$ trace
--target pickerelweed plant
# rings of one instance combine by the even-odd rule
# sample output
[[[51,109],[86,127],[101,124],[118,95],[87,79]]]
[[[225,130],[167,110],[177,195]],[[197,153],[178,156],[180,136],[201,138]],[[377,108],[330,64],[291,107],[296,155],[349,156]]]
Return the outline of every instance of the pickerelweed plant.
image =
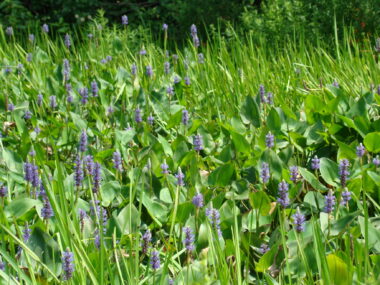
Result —
[[[62,33],[49,23],[24,34],[16,27],[1,27],[0,32],[0,121],[2,126],[0,140],[0,278],[6,284],[165,284],[210,284],[378,284],[380,275],[379,186],[380,99],[377,88],[380,73],[374,50],[375,39],[358,43],[349,30],[333,44],[321,41],[312,45],[300,39],[290,39],[277,48],[249,35],[239,38],[231,27],[225,34],[211,29],[206,36],[193,24],[188,30],[188,41],[178,50],[171,39],[174,27],[160,23],[160,35],[154,35],[146,28],[133,29],[126,14],[120,18],[120,26],[110,27],[104,18],[98,16],[87,29],[75,29]]]

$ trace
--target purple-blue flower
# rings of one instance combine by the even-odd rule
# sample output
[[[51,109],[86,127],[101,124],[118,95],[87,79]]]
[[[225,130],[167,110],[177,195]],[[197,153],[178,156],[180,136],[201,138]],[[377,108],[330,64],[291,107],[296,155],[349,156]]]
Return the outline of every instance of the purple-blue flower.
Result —
[[[32,113],[28,110],[26,110],[24,114],[24,119],[28,120],[31,119],[32,115]]]
[[[203,150],[203,140],[201,135],[198,134],[193,136],[193,140],[194,150],[199,152],[199,151]]]
[[[117,171],[122,172],[123,172],[122,161],[121,155],[120,152],[116,151],[113,154],[113,161],[114,167]]]
[[[164,160],[164,161],[161,165],[161,167],[160,165],[162,171],[160,172],[163,174],[169,174],[170,170],[169,172],[169,167],[166,162],[166,160]]]
[[[88,144],[87,134],[85,130],[82,130],[80,137],[79,150],[81,152],[85,152],[87,149],[87,142]]]
[[[147,119],[149,125],[153,125],[154,121],[154,118],[152,114],[150,114]]]
[[[204,206],[204,199],[202,194],[201,193],[197,193],[192,199],[193,206],[194,205],[196,208],[200,208]]]
[[[290,180],[294,182],[295,183],[297,183],[299,181],[300,177],[299,170],[298,172],[298,167],[296,166],[291,166],[290,169]]]
[[[356,153],[359,158],[362,158],[364,155],[366,150],[362,143],[360,143],[356,148]]]
[[[149,65],[147,65],[146,68],[146,74],[148,77],[152,77],[153,75],[153,70],[151,66]]]
[[[288,207],[290,203],[288,192],[289,188],[288,184],[284,180],[280,182],[278,186],[278,192],[279,196],[277,200],[278,203],[284,208]]]
[[[261,254],[264,254],[270,250],[270,246],[269,248],[268,244],[264,243],[262,244],[261,245],[259,250]]]
[[[35,39],[35,35],[33,34],[29,34],[28,38],[31,43],[33,43]]]
[[[180,167],[178,167],[178,172],[179,173],[175,174],[175,176],[177,179],[177,185],[180,186],[185,186],[184,180],[185,176],[182,172]]]
[[[267,99],[265,94],[266,94],[264,85],[261,84],[259,87],[259,91],[260,97],[262,103],[267,103]]]
[[[189,122],[189,112],[185,109],[183,110],[182,111],[182,117],[181,121],[183,125],[187,126]]]
[[[48,197],[46,196],[44,197],[43,198],[43,208],[41,210],[41,216],[46,220],[54,216],[54,213]]]
[[[165,23],[163,23],[162,28],[162,30],[166,32],[168,29],[168,25]]]
[[[188,252],[192,252],[190,251],[194,250],[194,235],[191,228],[189,227],[184,227],[183,229],[184,235],[184,239],[183,241],[184,245]]]
[[[49,27],[46,23],[42,25],[42,28],[43,32],[48,33],[49,31]]]
[[[346,185],[347,180],[349,175],[350,175],[349,168],[349,161],[346,159],[342,159],[339,164],[339,174],[342,187],[344,188]]]
[[[69,34],[66,34],[64,38],[64,43],[67,48],[70,48],[71,44],[71,39]]]
[[[273,148],[274,146],[274,135],[270,132],[266,135],[265,140],[266,146],[269,148]]]
[[[206,211],[206,216],[207,216],[212,227],[217,232],[218,236],[221,236],[222,234],[220,228],[220,214],[218,210],[214,208],[207,208]]]
[[[342,192],[342,193],[341,197],[342,195],[341,205],[347,205],[349,201],[350,199],[351,201],[351,192],[346,189]]]
[[[81,160],[79,155],[78,154],[74,162],[74,171],[75,169],[74,176],[75,186],[80,187],[82,184],[83,178],[84,180],[83,167],[82,160]]]
[[[1,185],[0,188],[0,198],[4,198],[7,194],[8,193],[8,189],[7,186],[3,185]]]
[[[311,168],[314,170],[318,170],[320,167],[320,159],[315,155],[313,159],[311,161]]]
[[[127,15],[124,15],[121,17],[122,25],[128,25],[128,16]]]
[[[63,252],[62,257],[62,264],[63,276],[63,280],[67,280],[71,279],[74,271],[74,254],[71,252],[69,248],[67,248],[66,251]]]
[[[159,252],[158,252],[155,250],[154,249],[151,253],[151,258],[150,263],[152,267],[153,270],[156,270],[160,268],[160,261]]]
[[[164,70],[165,74],[169,74],[170,72],[170,62],[165,62],[164,65]]]
[[[334,206],[336,202],[335,196],[333,194],[331,188],[328,193],[325,197],[325,205],[324,210],[326,213],[330,213],[334,210]]]
[[[141,243],[142,248],[142,252],[143,254],[147,254],[148,252],[149,247],[151,242],[152,237],[151,233],[149,229],[148,228],[142,237],[142,245]]]
[[[137,73],[137,67],[135,63],[133,63],[131,67],[131,73],[134,77]]]
[[[98,91],[99,91],[97,83],[94,79],[91,83],[91,89],[93,98],[94,97],[98,97]]]
[[[373,163],[377,168],[380,164],[380,158],[377,154],[377,156],[373,158]]]
[[[304,227],[305,220],[306,220],[304,215],[297,209],[297,212],[293,215],[292,216],[293,220],[293,224],[297,232],[301,232],[304,231],[305,228]]]
[[[53,95],[49,97],[50,104],[50,108],[55,109],[57,106],[56,96]]]
[[[260,173],[260,177],[262,181],[264,184],[268,182],[270,178],[270,175],[269,164],[264,162],[265,163],[262,163],[261,171]]]
[[[135,111],[135,122],[137,123],[141,123],[143,121],[142,118],[141,110],[137,107]]]
[[[5,29],[5,31],[8,36],[12,36],[14,34],[13,27],[9,26]]]
[[[92,191],[94,192],[92,193],[98,193],[100,188],[101,176],[101,166],[97,161],[94,165],[93,185]]]

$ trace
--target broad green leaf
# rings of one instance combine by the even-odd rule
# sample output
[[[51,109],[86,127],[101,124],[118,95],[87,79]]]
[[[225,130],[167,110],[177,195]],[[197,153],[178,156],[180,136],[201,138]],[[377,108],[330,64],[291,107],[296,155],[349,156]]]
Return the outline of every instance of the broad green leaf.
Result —
[[[237,133],[232,131],[230,131],[233,143],[237,151],[240,152],[248,154],[250,151],[250,146],[248,142],[243,135]]]
[[[351,285],[351,278],[347,264],[340,258],[337,255],[333,254],[329,254],[327,257],[327,262],[329,270],[330,276],[330,280],[332,285]]]
[[[261,191],[256,191],[258,192],[254,192],[250,193],[249,198],[250,203],[253,209],[258,209],[260,214],[260,215],[264,216],[268,215],[271,208],[271,201],[267,194],[265,192]]]
[[[338,171],[338,165],[334,162],[331,160],[327,158],[321,158],[320,163],[320,169],[321,175],[325,182],[333,186],[337,187],[339,186]]]
[[[36,206],[40,206],[42,203],[41,201],[28,198],[18,198],[20,199],[13,200],[5,209],[7,213],[13,217],[17,218],[20,217],[26,213],[31,209]]]
[[[367,134],[364,138],[364,144],[367,150],[371,152],[378,153],[380,150],[380,132],[374,132]]]
[[[307,169],[300,167],[298,168],[301,175],[314,189],[318,190],[327,191],[327,188],[322,184],[321,184],[315,176],[315,175],[310,172]]]
[[[213,186],[226,186],[230,184],[234,173],[235,172],[234,167],[231,163],[227,163],[215,169],[210,175],[208,179],[208,183]]]
[[[261,124],[260,119],[260,113],[259,108],[257,104],[254,99],[251,96],[247,96],[241,108],[241,116],[244,123],[248,123],[249,121],[254,127],[259,128]]]
[[[269,129],[275,132],[278,131],[280,131],[281,127],[281,120],[279,115],[276,109],[272,107],[268,115],[267,120],[267,124]]]
[[[138,228],[140,224],[140,216],[138,211],[134,205],[129,204],[123,208],[118,215],[114,215],[116,223],[118,227],[122,234],[128,234],[136,231]]]

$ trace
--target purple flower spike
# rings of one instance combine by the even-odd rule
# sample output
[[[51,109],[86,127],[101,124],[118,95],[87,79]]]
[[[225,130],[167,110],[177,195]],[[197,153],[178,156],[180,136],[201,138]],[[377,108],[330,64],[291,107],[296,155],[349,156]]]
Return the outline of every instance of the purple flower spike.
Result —
[[[264,162],[263,164],[262,162],[262,166],[260,174],[261,179],[264,184],[268,182],[270,178],[270,173],[269,166],[268,164]]]
[[[133,64],[132,64],[131,69],[131,73],[134,77],[137,73],[137,67],[135,63]]]
[[[55,109],[57,106],[56,96],[53,95],[49,97],[50,104],[50,108]]]
[[[274,146],[274,135],[270,132],[266,135],[265,142],[267,147],[269,148],[273,148]]]
[[[183,230],[185,237],[183,241],[184,245],[188,252],[190,252],[194,250],[194,235],[191,228],[189,227],[184,227]]]
[[[314,170],[318,170],[320,167],[320,159],[315,155],[313,159],[311,161],[311,168]]]
[[[124,15],[121,17],[122,23],[122,25],[128,25],[128,16]]]
[[[204,206],[204,202],[203,195],[200,193],[199,193],[195,195],[192,200],[193,205],[197,208],[200,208]]]
[[[267,99],[265,94],[266,94],[264,85],[261,84],[259,87],[259,91],[260,97],[262,103],[267,103]]]
[[[261,254],[264,254],[270,250],[270,247],[265,243],[261,244],[261,245],[259,250]]]
[[[153,125],[154,121],[154,118],[152,114],[150,114],[147,119],[149,125]]]
[[[153,270],[156,270],[160,268],[160,261],[159,252],[158,252],[155,250],[154,249],[151,253],[151,259],[150,263],[152,267]]]
[[[166,160],[164,160],[164,161],[161,165],[161,171],[162,169],[161,173],[164,174],[168,174],[170,173],[169,168],[169,167],[166,162]]]
[[[44,219],[45,220],[50,219],[53,215],[54,217],[54,213],[48,197],[46,195],[43,199],[43,208],[41,210],[41,215]]]
[[[120,152],[116,151],[113,154],[113,161],[114,167],[117,171],[122,172],[123,172],[122,161],[121,155]]]
[[[190,86],[191,84],[190,77],[189,76],[185,76],[184,81],[185,79],[185,85]]]
[[[75,186],[80,187],[84,178],[83,171],[83,165],[79,155],[78,154],[74,162],[74,169],[75,171],[74,176]]]
[[[193,136],[193,140],[194,150],[199,152],[199,151],[203,150],[203,141],[202,136],[198,134],[198,135]]]
[[[66,34],[64,38],[64,43],[67,48],[70,48],[71,44],[71,39],[69,34]]]
[[[380,158],[378,155],[374,158],[373,159],[373,163],[376,167],[380,166]]]
[[[27,120],[31,119],[32,115],[32,113],[28,110],[26,110],[24,114],[24,119]]]
[[[342,187],[344,188],[346,185],[347,180],[349,175],[350,175],[349,169],[349,165],[350,165],[348,160],[346,159],[342,159],[339,164],[339,174],[341,182]]]
[[[9,103],[7,107],[8,111],[12,112],[13,110],[14,112],[15,107],[13,103]]]
[[[305,217],[297,208],[297,212],[292,216],[293,220],[293,223],[296,231],[299,233],[305,230],[304,225],[305,221]]]
[[[162,26],[162,30],[166,32],[168,30],[168,26],[165,22]]]
[[[288,207],[290,203],[288,193],[289,187],[287,183],[284,180],[279,183],[278,188],[279,197],[277,200],[278,203],[284,208]]]
[[[214,208],[209,208],[207,209],[206,210],[206,216],[207,216],[212,227],[217,232],[218,236],[221,236],[222,234],[220,228],[220,214],[218,210]]]
[[[87,138],[87,134],[85,130],[82,130],[80,138],[79,151],[81,152],[85,152],[87,149],[87,145],[88,141]]]
[[[356,153],[359,158],[362,158],[364,155],[366,150],[365,149],[365,148],[361,142],[359,145],[359,146],[356,147]]]
[[[165,74],[169,74],[170,72],[170,62],[165,62],[164,65],[164,70]]]
[[[27,243],[30,238],[31,234],[31,229],[29,227],[28,223],[26,223],[24,228],[23,231],[23,239],[24,243]]]
[[[342,196],[341,205],[347,205],[349,201],[350,199],[351,201],[351,192],[346,189],[344,189],[346,190],[342,192]]]
[[[78,92],[81,97],[81,102],[84,106],[88,101],[88,88],[86,87],[82,87],[84,88],[80,88]]]
[[[174,95],[174,88],[172,86],[168,86],[166,90],[167,94],[170,96]]]
[[[332,192],[331,188],[328,193],[325,197],[325,206],[324,211],[327,213],[331,213],[334,209],[334,205],[336,204],[335,197],[332,193]]]
[[[184,180],[185,176],[182,172],[180,166],[178,169],[178,173],[174,176],[177,178],[177,185],[180,186],[185,186]]]
[[[48,33],[49,31],[49,27],[46,23],[44,24],[43,24],[42,28],[43,32]]]
[[[35,35],[33,34],[29,34],[28,38],[31,43],[33,43],[35,39]]]
[[[273,93],[272,92],[268,92],[267,95],[267,99],[266,99],[268,104],[271,105],[275,104],[274,103],[273,98]]]
[[[143,121],[142,118],[141,110],[138,108],[136,108],[135,113],[135,122],[137,123],[141,123]]]
[[[71,279],[74,271],[74,256],[72,252],[67,247],[66,251],[63,252],[62,257],[62,264],[63,276],[63,280],[67,280]]]
[[[147,230],[146,231],[142,237],[142,252],[143,254],[147,254],[148,252],[149,247],[151,242],[152,236],[150,231],[149,229]]]
[[[87,218],[87,214],[86,211],[82,210],[84,209],[79,209],[79,214],[80,228],[82,233],[84,229],[84,227],[85,219]]]
[[[146,74],[148,77],[152,77],[153,75],[153,70],[151,66],[149,65],[147,66],[146,67]]]
[[[181,121],[183,125],[187,126],[189,122],[189,113],[185,108],[182,112],[182,119]]]
[[[94,165],[93,185],[92,191],[94,192],[92,193],[98,193],[100,188],[101,178],[101,166],[97,161]]]
[[[8,189],[7,186],[3,185],[1,185],[0,188],[0,198],[4,198],[7,194],[8,193]]]
[[[13,27],[9,26],[5,29],[5,33],[9,36],[12,36],[14,34]]]
[[[291,166],[290,169],[290,180],[294,182],[295,183],[297,183],[299,181],[300,177],[299,170],[298,172],[298,167],[296,166]]]
[[[92,96],[94,97],[98,97],[98,91],[99,91],[97,83],[94,79],[91,83]]]

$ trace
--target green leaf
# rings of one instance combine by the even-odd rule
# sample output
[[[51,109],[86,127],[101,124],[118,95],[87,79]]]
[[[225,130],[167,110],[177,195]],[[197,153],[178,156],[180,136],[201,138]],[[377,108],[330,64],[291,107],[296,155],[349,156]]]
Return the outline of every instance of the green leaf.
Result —
[[[233,143],[237,151],[240,152],[248,154],[250,151],[250,146],[248,142],[243,135],[230,131]]]
[[[340,258],[337,255],[333,254],[329,254],[327,257],[327,262],[329,270],[331,283],[335,285],[350,285],[350,275],[347,264]]]
[[[10,215],[17,218],[22,216],[34,207],[36,206],[40,206],[42,205],[41,201],[28,198],[20,198],[22,199],[18,199],[14,200],[7,206],[5,211]]]
[[[215,169],[210,175],[208,179],[208,183],[213,186],[226,186],[230,184],[234,173],[234,167],[231,163],[227,163]]]
[[[338,171],[338,165],[334,162],[331,160],[327,158],[321,158],[320,163],[320,170],[322,178],[330,185],[337,187],[339,186]]]
[[[118,227],[122,234],[127,234],[135,232],[138,228],[141,222],[140,220],[140,216],[138,211],[134,205],[129,204],[123,208],[117,216],[116,218],[115,215],[115,211],[114,214],[115,220]]]
[[[8,149],[4,148],[2,153],[5,164],[9,170],[14,171],[12,172],[22,173],[23,169],[22,164],[22,158],[16,153]]]
[[[338,235],[349,228],[350,225],[356,218],[360,213],[362,211],[357,211],[346,215],[333,223],[331,227],[331,235]]]
[[[108,207],[112,202],[116,195],[116,193],[120,192],[121,187],[119,182],[117,181],[112,181],[106,183],[101,186],[101,190],[102,204],[103,206]]]
[[[327,188],[322,184],[319,181],[313,174],[306,169],[301,167],[298,168],[301,175],[315,190],[318,190],[327,191]]]
[[[258,209],[260,214],[260,215],[264,216],[268,215],[271,208],[271,201],[267,194],[265,192],[261,191],[256,191],[258,192],[254,192],[250,193],[249,198],[250,203],[253,209]]]
[[[254,99],[250,96],[247,96],[244,103],[241,108],[241,116],[244,123],[246,123],[250,122],[254,127],[259,128],[261,123],[260,120],[260,113],[259,108],[257,104]]]
[[[267,125],[270,130],[275,131],[279,131],[281,128],[281,120],[279,115],[276,109],[272,107],[268,115],[267,120]]]
[[[367,134],[364,138],[364,144],[367,150],[371,152],[378,153],[380,150],[380,132],[374,132]]]

